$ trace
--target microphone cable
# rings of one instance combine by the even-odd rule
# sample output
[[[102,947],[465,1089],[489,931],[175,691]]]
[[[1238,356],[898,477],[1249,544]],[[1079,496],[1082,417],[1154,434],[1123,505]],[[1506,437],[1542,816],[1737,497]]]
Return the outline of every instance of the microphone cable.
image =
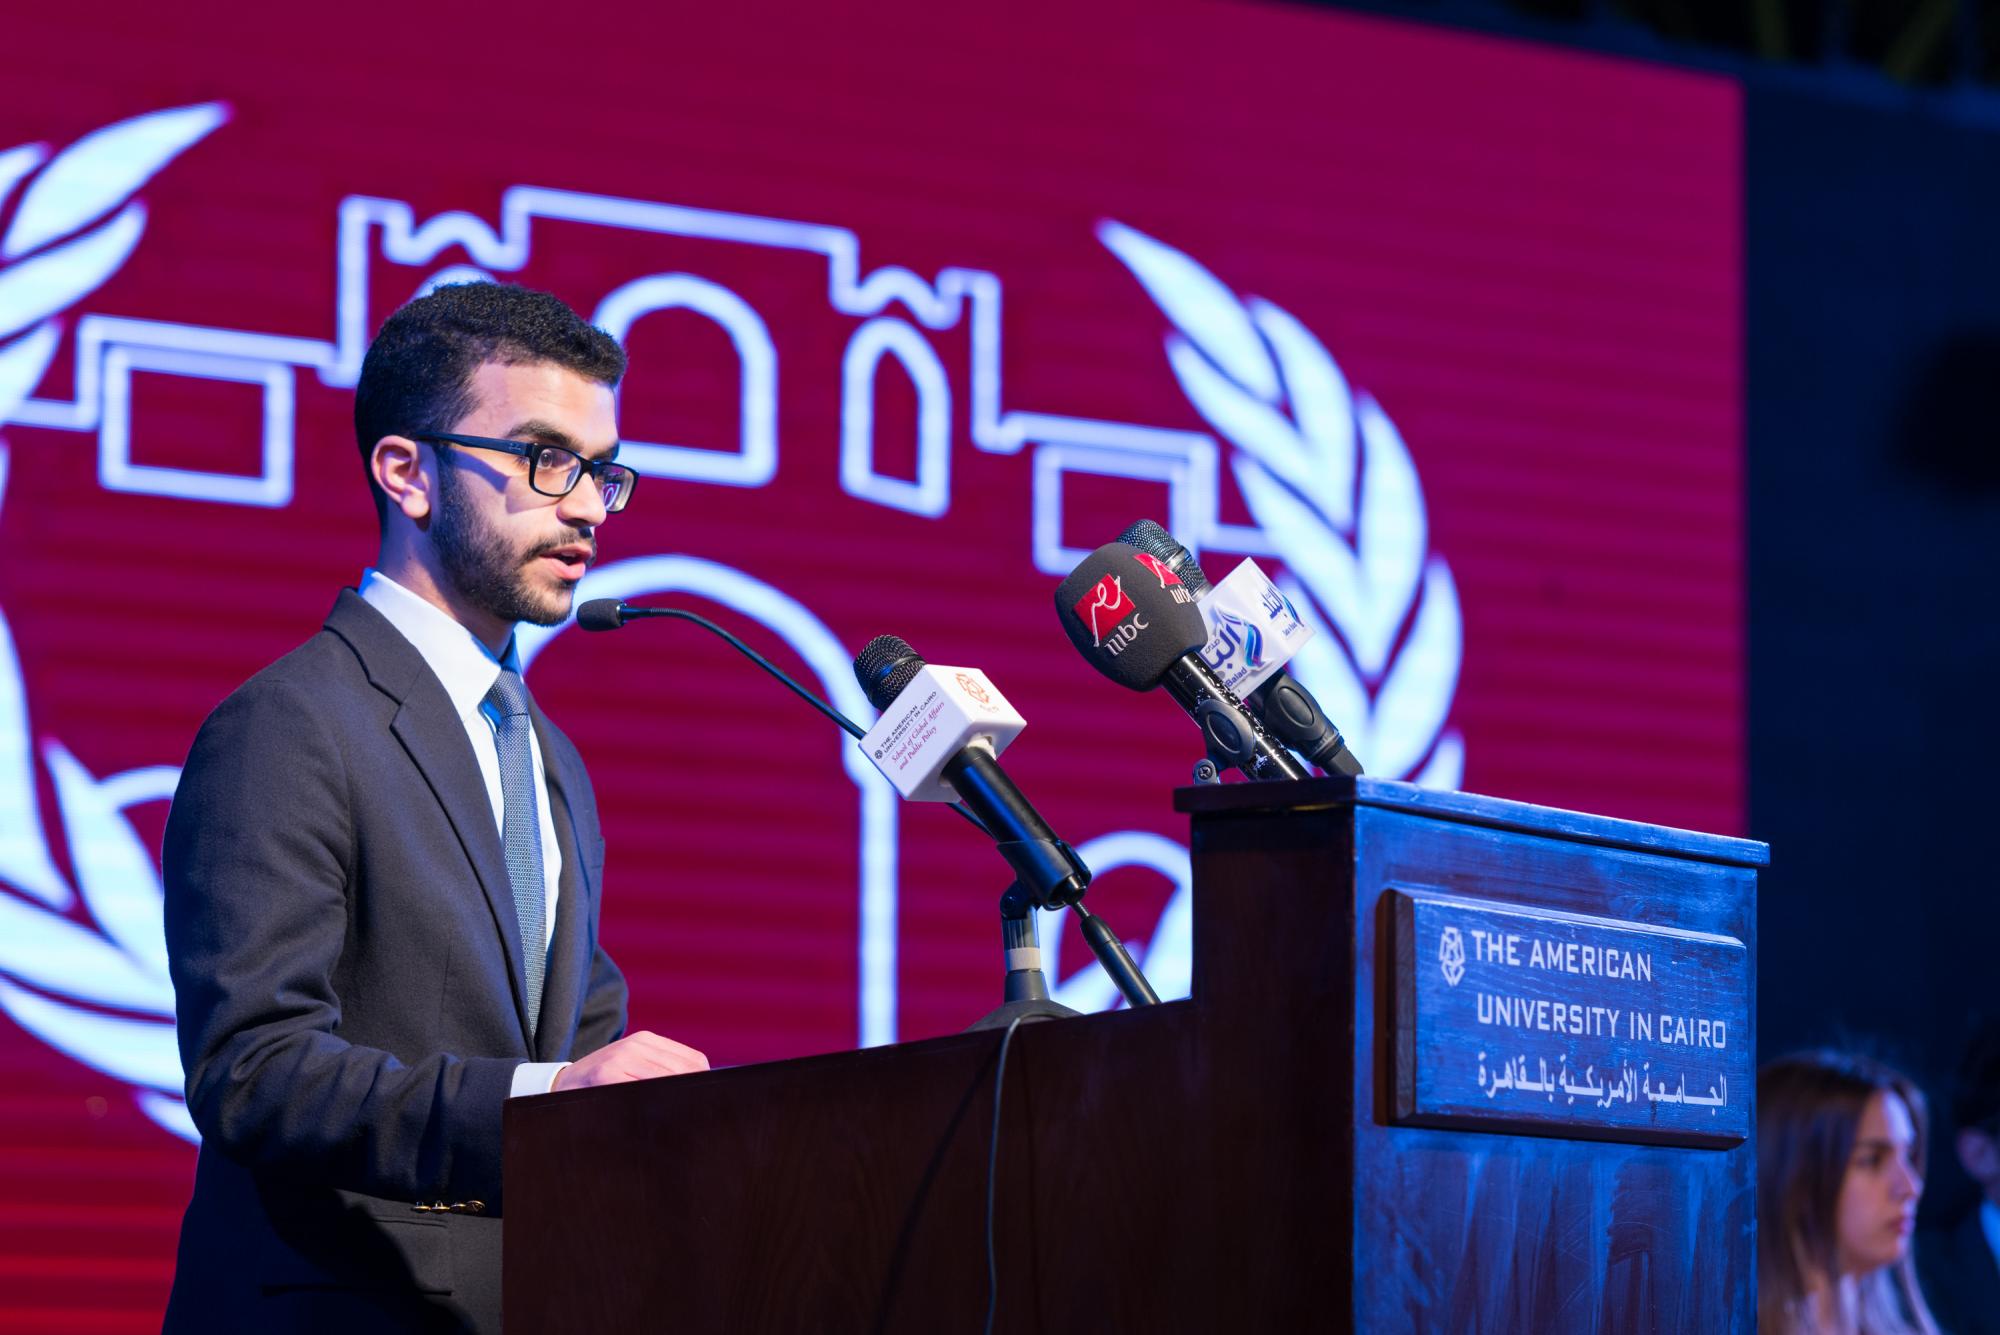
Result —
[[[985,1245],[989,1287],[989,1298],[984,1329],[986,1335],[992,1335],[997,1310],[998,1292],[995,1238],[995,1201],[997,1193],[997,1164],[1001,1127],[1002,1096],[1004,1091],[1004,1077],[1010,1046],[1023,1018],[1017,1015],[1007,1026],[998,1052],[994,1090],[994,1106],[988,1156],[985,1228]]]

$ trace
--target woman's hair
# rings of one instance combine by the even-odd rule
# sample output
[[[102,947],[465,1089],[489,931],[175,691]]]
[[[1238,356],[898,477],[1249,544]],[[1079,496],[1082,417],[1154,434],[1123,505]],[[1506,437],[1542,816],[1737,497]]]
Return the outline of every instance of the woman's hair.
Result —
[[[1757,1094],[1759,1328],[1761,1332],[1811,1332],[1815,1335],[1936,1335],[1936,1328],[1923,1301],[1909,1253],[1894,1264],[1855,1278],[1851,1303],[1842,1299],[1838,1258],[1838,1205],[1865,1107],[1877,1093],[1894,1093],[1908,1109],[1914,1128],[1913,1157],[1921,1172],[1928,1137],[1927,1110],[1921,1091],[1902,1073],[1864,1056],[1831,1051],[1796,1054],[1770,1063],[1759,1072]],[[1822,1329],[1809,1297],[1813,1281],[1832,1286],[1835,1325]]]

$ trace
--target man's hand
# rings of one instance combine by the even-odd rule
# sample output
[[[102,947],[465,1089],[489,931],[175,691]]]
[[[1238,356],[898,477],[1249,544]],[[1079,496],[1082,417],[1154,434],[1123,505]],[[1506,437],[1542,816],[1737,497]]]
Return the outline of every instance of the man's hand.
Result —
[[[648,1031],[641,1031],[626,1036],[572,1063],[559,1072],[551,1090],[566,1090],[709,1070],[709,1063],[704,1054],[692,1048]]]

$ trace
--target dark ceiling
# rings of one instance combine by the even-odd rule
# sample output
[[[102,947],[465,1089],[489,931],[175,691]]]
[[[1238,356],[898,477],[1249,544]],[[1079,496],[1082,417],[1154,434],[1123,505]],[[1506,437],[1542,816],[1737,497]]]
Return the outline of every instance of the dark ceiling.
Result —
[[[2000,0],[1359,0],[1320,0],[1335,7],[1364,10],[1692,63],[1731,65],[1744,62],[1880,77],[1897,84],[1943,89],[2000,91]]]

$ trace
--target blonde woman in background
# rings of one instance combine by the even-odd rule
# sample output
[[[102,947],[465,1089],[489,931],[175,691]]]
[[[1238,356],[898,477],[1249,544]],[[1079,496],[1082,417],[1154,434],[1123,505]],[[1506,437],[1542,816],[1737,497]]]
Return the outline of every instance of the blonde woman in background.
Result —
[[[1764,1335],[1938,1335],[1915,1279],[1911,1251],[1927,1136],[1927,1114],[1922,1094],[1906,1076],[1869,1058],[1834,1052],[1812,1052],[1782,1059],[1763,1067],[1758,1082],[1759,1331]]]

